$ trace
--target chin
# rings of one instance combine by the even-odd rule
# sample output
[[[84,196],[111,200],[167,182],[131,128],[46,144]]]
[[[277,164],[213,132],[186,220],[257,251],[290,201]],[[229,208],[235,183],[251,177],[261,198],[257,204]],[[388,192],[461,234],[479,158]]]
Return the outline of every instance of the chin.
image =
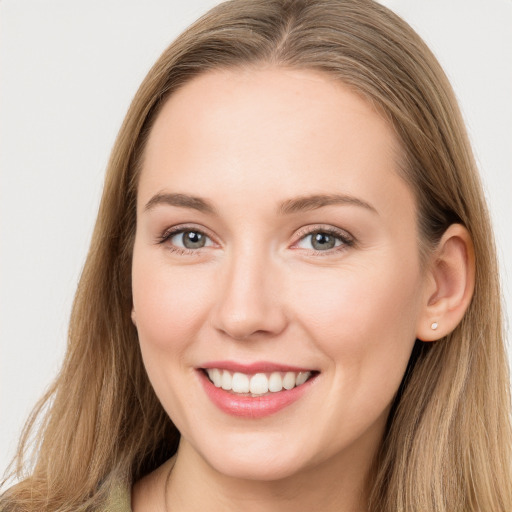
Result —
[[[227,477],[248,480],[273,481],[285,479],[300,472],[305,464],[299,447],[294,447],[284,440],[277,444],[268,442],[263,447],[261,443],[250,443],[255,440],[246,439],[240,441],[240,446],[233,442],[224,444],[220,442],[214,447],[199,451],[199,455],[217,472]],[[228,449],[222,448],[228,446]]]
[[[228,458],[221,461],[212,461],[212,467],[217,471],[227,477],[245,480],[260,481],[276,481],[285,479],[294,475],[300,471],[300,467],[295,460],[292,465],[286,461],[268,460],[256,460],[252,461],[246,460]]]

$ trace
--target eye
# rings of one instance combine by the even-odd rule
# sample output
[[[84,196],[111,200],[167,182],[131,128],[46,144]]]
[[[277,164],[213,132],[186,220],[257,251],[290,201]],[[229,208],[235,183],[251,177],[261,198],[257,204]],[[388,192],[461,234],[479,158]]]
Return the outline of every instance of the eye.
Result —
[[[316,229],[302,236],[296,246],[298,248],[323,252],[340,249],[353,245],[353,240],[344,232],[332,229]]]
[[[198,249],[203,247],[206,245],[208,238],[205,234],[195,230],[184,230],[186,231],[179,232],[170,237],[170,242],[174,245],[178,247],[182,247],[188,249]]]
[[[213,245],[213,243],[209,236],[199,229],[188,228],[175,228],[170,230],[169,230],[159,238],[158,242],[162,244],[166,243],[171,250],[181,251],[184,252],[193,251]]]

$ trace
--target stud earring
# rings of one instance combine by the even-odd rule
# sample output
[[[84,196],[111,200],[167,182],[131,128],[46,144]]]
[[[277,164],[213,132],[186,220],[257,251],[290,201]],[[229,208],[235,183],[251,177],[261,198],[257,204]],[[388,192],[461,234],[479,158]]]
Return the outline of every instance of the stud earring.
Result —
[[[433,322],[431,325],[431,329],[434,330],[436,330],[438,328],[438,324],[437,322]]]

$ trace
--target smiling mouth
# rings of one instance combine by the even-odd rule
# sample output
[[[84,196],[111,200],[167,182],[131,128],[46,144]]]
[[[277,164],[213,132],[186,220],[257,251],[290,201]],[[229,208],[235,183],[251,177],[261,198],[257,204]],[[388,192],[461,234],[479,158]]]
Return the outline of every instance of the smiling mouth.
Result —
[[[316,371],[300,371],[296,372],[292,371],[248,374],[240,372],[232,372],[226,369],[214,368],[203,369],[209,380],[215,387],[220,388],[233,394],[243,396],[259,397],[287,390],[291,390],[302,385],[319,373]]]

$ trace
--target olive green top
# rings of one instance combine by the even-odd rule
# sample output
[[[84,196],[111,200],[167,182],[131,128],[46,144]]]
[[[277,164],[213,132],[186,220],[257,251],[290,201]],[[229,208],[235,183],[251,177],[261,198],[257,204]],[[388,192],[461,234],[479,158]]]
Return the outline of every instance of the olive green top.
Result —
[[[109,492],[104,506],[94,512],[132,512],[131,502],[132,480],[130,476],[121,473],[113,477],[113,481],[110,492]],[[167,479],[172,470],[176,461],[176,454],[156,470],[162,472],[167,473]]]
[[[119,482],[119,484],[115,486],[110,494],[104,507],[97,511],[100,512],[132,512],[131,505],[131,485],[126,481],[124,482]]]

